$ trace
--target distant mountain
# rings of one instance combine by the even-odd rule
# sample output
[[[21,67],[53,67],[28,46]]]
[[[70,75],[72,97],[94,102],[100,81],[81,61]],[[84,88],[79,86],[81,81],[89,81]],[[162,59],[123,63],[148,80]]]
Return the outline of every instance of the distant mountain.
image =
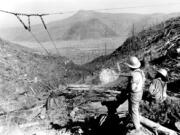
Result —
[[[83,22],[77,22],[71,26],[71,28],[66,31],[63,37],[64,40],[75,40],[73,39],[77,40],[80,39],[78,40],[89,39],[93,39],[105,37],[113,37],[117,36],[117,34],[105,24],[100,21],[101,20],[95,19],[91,19]]]
[[[83,66],[90,68],[93,72],[97,72],[103,68],[108,67],[115,67],[117,61],[122,63],[126,61],[129,56],[137,56],[144,64],[145,72],[150,71],[152,71],[151,68],[154,69],[164,68],[168,70],[168,75],[171,80],[168,80],[173,83],[169,86],[172,91],[179,91],[180,69],[179,71],[180,65],[180,53],[176,50],[180,50],[180,17],[176,17],[168,20],[157,25],[155,25],[134,35],[133,37],[129,37],[124,43],[111,54],[104,56],[99,57],[88,63]],[[122,72],[127,71],[127,66],[123,66],[123,63],[122,66]],[[148,64],[148,62],[145,58],[149,58],[149,65],[146,69],[146,61]],[[150,72],[151,75],[154,72]]]
[[[127,37],[131,34],[131,31],[134,24],[135,32],[138,32],[150,26],[160,23],[160,22],[175,16],[178,16],[179,13],[167,14],[139,14],[117,13],[116,14],[110,13],[103,13],[91,11],[80,11],[70,17],[65,19],[52,22],[47,24],[48,29],[52,35],[54,40],[74,40],[95,39],[100,38],[124,36]],[[0,31],[0,36],[5,38],[9,40],[18,41],[34,41],[30,34],[21,27],[16,28],[2,29]],[[39,25],[34,25],[32,26],[32,30],[35,35],[37,35],[38,39],[43,42],[49,41],[48,35],[47,34],[42,25],[43,24],[37,24]]]

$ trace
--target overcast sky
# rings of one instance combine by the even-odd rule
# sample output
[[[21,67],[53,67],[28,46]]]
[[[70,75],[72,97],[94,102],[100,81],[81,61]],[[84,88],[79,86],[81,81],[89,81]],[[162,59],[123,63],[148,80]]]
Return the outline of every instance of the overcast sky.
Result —
[[[118,8],[135,7],[133,8],[121,9],[117,10],[107,11],[105,12],[115,12],[122,13],[120,12],[133,13],[140,13],[144,14],[155,13],[165,13],[180,12],[180,1],[178,0],[0,0],[0,10],[5,10],[14,12],[33,13],[41,13],[56,12],[60,12],[84,10],[102,9],[105,8]],[[5,27],[20,26],[19,22],[17,20],[14,16],[3,13],[0,12],[0,28]],[[52,21],[52,20],[64,18],[69,16],[73,14],[66,14],[64,15],[56,15],[49,17],[46,18],[46,21]],[[38,23],[38,19],[35,17],[32,21],[35,23]]]

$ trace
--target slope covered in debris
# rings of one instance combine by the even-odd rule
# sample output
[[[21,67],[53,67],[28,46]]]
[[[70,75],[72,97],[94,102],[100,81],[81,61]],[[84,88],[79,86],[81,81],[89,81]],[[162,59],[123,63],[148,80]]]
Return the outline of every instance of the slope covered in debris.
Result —
[[[180,79],[180,56],[179,52],[180,46],[180,17],[176,18],[172,18],[158,25],[151,27],[136,34],[132,37],[130,37],[116,50],[111,54],[107,56],[103,56],[96,59],[91,62],[86,64],[85,66],[92,70],[98,73],[102,68],[116,68],[116,62],[124,63],[128,57],[134,55],[138,57],[142,61],[144,70],[147,76],[147,85],[146,89],[147,89],[151,80],[154,76],[158,68],[164,68],[168,70],[168,94],[172,98],[161,104],[157,104],[151,105],[146,101],[142,103],[141,109],[142,115],[148,118],[166,126],[177,131],[177,127],[175,125],[176,122],[180,121],[179,107],[180,99],[179,101],[180,89],[179,85]],[[119,84],[119,87],[126,88],[126,78],[122,78]],[[127,67],[121,64],[121,69],[123,73],[128,71]]]
[[[143,69],[145,70],[147,77],[148,77],[148,73],[153,78],[157,69],[162,68],[167,68],[169,76],[168,87],[168,95],[172,97],[163,103],[157,104],[150,104],[145,98],[141,105],[141,114],[145,117],[166,127],[176,131],[179,131],[176,125],[180,122],[179,105],[180,102],[179,97],[179,81],[180,77],[179,64],[179,51],[180,43],[179,45],[180,37],[180,18],[173,18],[167,21],[136,34],[132,37],[129,37],[124,43],[124,44],[111,54],[107,56],[103,56],[96,59],[91,62],[84,65],[87,69],[92,71],[94,76],[92,79],[84,79],[89,84],[94,84],[98,82],[99,72],[102,68],[116,68],[116,62],[118,61],[122,63],[127,60],[128,56],[132,55],[136,55],[142,61],[143,65]],[[122,77],[119,82],[119,86],[113,88],[110,92],[103,89],[96,89],[90,85],[88,91],[86,85],[78,85],[70,88],[70,96],[74,91],[75,98],[71,98],[71,105],[69,104],[72,108],[71,113],[75,120],[81,121],[81,124],[85,126],[86,133],[93,134],[98,134],[98,132],[105,134],[112,134],[114,130],[120,133],[132,127],[124,127],[124,120],[110,113],[110,118],[106,116],[106,110],[101,110],[100,107],[103,107],[98,104],[104,100],[110,100],[118,94],[112,90],[119,90],[118,92],[125,88],[126,88],[127,79]],[[127,67],[122,64],[121,67],[122,72],[126,72],[128,71]],[[111,110],[110,111],[114,112],[115,108],[110,104],[106,107]],[[147,85],[144,90],[147,90],[151,78],[147,78]],[[89,116],[93,116],[95,119],[89,123]],[[158,134],[155,130],[154,133],[146,133],[149,134]],[[121,111],[125,109],[121,109],[120,117],[123,112]],[[114,128],[109,128],[112,126]]]
[[[178,18],[173,18],[167,21],[149,28],[149,29],[144,30],[139,33],[135,34],[133,37],[129,37],[122,45],[111,54],[107,56],[97,58],[91,62],[86,64],[85,66],[88,66],[91,70],[95,71],[99,70],[103,67],[110,67],[116,65],[117,60],[118,61],[122,62],[126,60],[127,56],[134,55],[139,57],[142,61],[147,58],[148,59],[149,59],[150,64],[156,67],[162,67],[167,68],[170,74],[170,78],[174,81],[180,79],[179,72],[179,52],[177,51],[180,46],[180,30],[179,32],[180,26],[180,17],[176,17]]]
[[[2,77],[1,84],[1,92],[3,93],[1,99],[3,104],[1,106],[1,117],[5,117],[2,122],[8,123],[10,121],[20,125],[20,127],[24,127],[35,124],[39,124],[49,126],[55,129],[69,128],[77,134],[83,134],[80,129],[83,129],[84,134],[100,134],[109,131],[111,134],[114,129],[119,133],[128,129],[124,125],[124,119],[120,120],[116,115],[111,115],[110,119],[107,119],[106,114],[106,109],[100,109],[100,102],[116,96],[119,92],[115,91],[102,89],[97,89],[91,85],[93,84],[97,84],[99,71],[104,67],[115,67],[117,61],[124,62],[129,55],[135,55],[141,59],[145,64],[144,69],[153,74],[157,68],[163,67],[168,69],[169,75],[169,91],[174,97],[174,94],[179,94],[179,81],[180,77],[179,64],[179,51],[180,18],[172,18],[172,19],[143,31],[127,39],[121,47],[120,47],[110,55],[101,57],[85,65],[85,67],[79,67],[61,57],[49,57],[36,54],[23,49],[17,48],[8,42],[1,42],[1,61],[0,73]],[[159,122],[165,126],[173,125],[180,120],[178,103],[179,105],[179,100],[176,95],[177,101],[168,101],[162,104],[158,104],[152,107],[150,107],[145,101],[141,108],[142,115],[157,122]],[[70,87],[65,85],[68,84],[79,79],[82,78],[78,83],[86,83],[91,84],[87,91],[87,85],[77,85]],[[126,87],[126,79],[122,78],[119,86]],[[122,65],[122,73],[127,71],[126,67]],[[115,108],[109,108],[114,112]],[[174,130],[175,127],[168,127]],[[56,129],[57,134],[61,133]],[[105,122],[105,125],[101,126],[100,125]],[[87,74],[90,76],[84,78]],[[109,127],[113,125],[113,129],[112,129]],[[146,64],[149,62],[148,67]],[[90,75],[93,71],[93,75]]]
[[[1,100],[0,107],[0,122],[1,127],[7,125],[8,123],[19,124],[25,124],[33,122],[40,121],[39,114],[44,113],[43,108],[46,108],[47,99],[52,91],[61,88],[61,85],[65,85],[69,83],[75,82],[81,78],[82,72],[87,74],[87,71],[77,66],[67,59],[63,57],[59,56],[49,56],[40,54],[28,48],[0,39],[0,102]],[[60,106],[59,111],[56,107],[56,111],[61,114],[60,117],[64,120],[60,122],[62,123],[68,119],[67,115],[65,99],[61,97],[59,102]],[[0,130],[0,134],[4,132],[5,128],[4,131]],[[52,116],[54,112],[52,110],[51,114]],[[8,129],[5,130],[8,131]]]

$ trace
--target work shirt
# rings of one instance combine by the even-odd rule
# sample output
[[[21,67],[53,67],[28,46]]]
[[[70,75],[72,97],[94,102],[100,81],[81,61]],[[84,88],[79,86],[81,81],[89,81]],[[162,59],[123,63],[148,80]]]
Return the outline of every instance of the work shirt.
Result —
[[[139,69],[134,70],[136,71],[131,72],[131,78],[132,76],[131,81],[131,92],[135,93],[138,92],[143,91],[143,89],[145,81],[145,75],[143,71]]]
[[[128,77],[129,79],[128,85],[126,90],[123,90],[121,94],[116,97],[117,100],[112,102],[111,103],[111,112],[115,112],[116,108],[121,104],[124,103],[128,98],[129,104],[129,115],[136,129],[140,129],[141,125],[140,124],[139,104],[142,98],[144,84],[145,82],[145,77],[144,73],[141,69],[137,69],[129,73],[119,73],[119,77],[120,76]]]
[[[129,97],[128,102],[129,100],[129,114],[134,125],[136,129],[140,129],[141,125],[140,126],[140,122],[139,105],[142,98],[143,93],[143,89],[145,81],[145,75],[143,71],[139,69],[134,70],[136,71],[131,72],[131,76],[129,82],[130,80],[129,85],[129,89],[130,87]]]
[[[166,90],[167,92],[167,83],[161,80],[161,78],[156,78],[158,79],[154,79],[151,84],[149,88],[149,91],[152,97],[153,98],[157,101],[164,101],[167,97]]]

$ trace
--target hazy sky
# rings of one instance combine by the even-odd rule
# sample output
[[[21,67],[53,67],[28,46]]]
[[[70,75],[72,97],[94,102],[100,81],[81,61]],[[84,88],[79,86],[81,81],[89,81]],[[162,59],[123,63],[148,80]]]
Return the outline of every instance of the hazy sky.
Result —
[[[122,8],[131,7],[135,7],[137,8],[132,8],[122,9],[110,11],[105,11],[108,12],[113,12],[140,13],[144,13],[142,14],[151,13],[155,13],[159,12],[163,13],[180,12],[180,1],[178,0],[0,0],[0,10],[5,10],[14,12],[33,13],[41,13],[56,12],[60,12],[84,10],[102,9],[105,8]],[[0,12],[0,28],[4,27],[15,26],[21,26],[15,17],[15,16],[10,15],[3,13]],[[55,15],[50,17],[46,17],[46,21],[48,21],[63,18],[68,16],[72,14],[66,14],[64,15]],[[34,18],[32,21],[35,23],[39,22],[38,18]]]

